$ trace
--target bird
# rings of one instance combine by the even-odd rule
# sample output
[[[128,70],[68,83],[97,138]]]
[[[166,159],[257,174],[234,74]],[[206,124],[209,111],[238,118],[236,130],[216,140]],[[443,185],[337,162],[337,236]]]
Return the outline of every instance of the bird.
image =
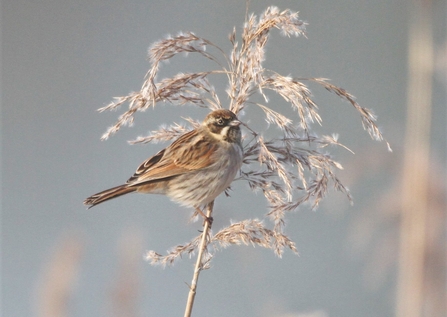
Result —
[[[243,161],[243,151],[240,126],[242,122],[238,120],[236,115],[229,110],[219,109],[211,112],[207,115],[200,126],[182,135],[167,147],[146,160],[139,166],[134,174],[128,179],[126,183],[97,193],[85,199],[83,203],[90,208],[106,201],[132,192],[165,195],[175,202],[183,206],[192,207],[207,220],[201,209],[213,201],[220,194],[229,187],[240,169]]]

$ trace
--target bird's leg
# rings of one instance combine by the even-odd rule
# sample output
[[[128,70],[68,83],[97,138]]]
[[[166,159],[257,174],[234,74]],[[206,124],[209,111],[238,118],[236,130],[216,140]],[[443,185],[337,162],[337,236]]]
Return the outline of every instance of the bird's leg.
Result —
[[[204,218],[204,222],[203,224],[204,226],[205,222],[208,222],[210,228],[211,228],[213,221],[213,217],[207,217],[199,207],[195,207],[195,208],[198,213],[199,214]]]

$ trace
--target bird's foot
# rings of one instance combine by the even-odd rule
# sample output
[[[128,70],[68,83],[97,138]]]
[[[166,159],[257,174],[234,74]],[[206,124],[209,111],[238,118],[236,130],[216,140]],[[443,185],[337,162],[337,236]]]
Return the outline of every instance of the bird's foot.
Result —
[[[203,217],[204,221],[203,220],[203,225],[204,227],[207,222],[210,229],[211,228],[213,221],[213,217],[209,216],[211,217],[206,216],[200,208],[196,208],[196,210],[198,213],[199,214]]]

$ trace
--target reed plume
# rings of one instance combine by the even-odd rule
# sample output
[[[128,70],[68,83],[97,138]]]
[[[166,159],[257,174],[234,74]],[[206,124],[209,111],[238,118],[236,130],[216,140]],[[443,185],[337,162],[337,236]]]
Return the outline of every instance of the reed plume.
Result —
[[[107,130],[101,139],[107,139],[124,126],[131,126],[137,113],[155,107],[160,103],[168,103],[175,106],[194,105],[214,110],[225,107],[237,114],[246,109],[257,108],[262,111],[269,126],[269,138],[250,127],[243,115],[239,116],[248,130],[244,140],[244,164],[237,180],[246,182],[251,190],[263,193],[269,208],[263,220],[249,219],[231,224],[215,233],[208,228],[188,243],[176,246],[165,255],[149,250],[145,257],[152,264],[170,265],[185,255],[191,255],[198,251],[203,255],[198,260],[196,271],[207,268],[215,251],[233,245],[255,245],[271,249],[280,258],[286,248],[297,252],[295,244],[284,231],[286,216],[306,202],[315,210],[331,187],[345,194],[348,199],[352,199],[349,191],[338,178],[335,172],[343,166],[326,153],[329,146],[337,146],[349,150],[339,142],[337,135],[316,135],[312,129],[314,124],[322,125],[318,107],[307,84],[315,83],[344,100],[359,114],[363,127],[374,140],[384,140],[376,124],[376,117],[372,111],[359,105],[353,96],[345,90],[332,84],[326,78],[302,78],[285,76],[264,67],[266,45],[273,29],[278,29],[283,36],[292,37],[305,36],[306,23],[298,18],[298,13],[288,9],[281,11],[273,6],[268,8],[258,17],[253,14],[247,15],[239,37],[235,27],[229,35],[230,53],[226,54],[224,50],[210,41],[191,32],[186,32],[155,42],[149,50],[150,67],[140,90],[118,98],[98,111],[116,110],[126,103],[129,108],[120,115],[117,122]],[[158,80],[157,76],[163,63],[182,53],[197,54],[211,61],[216,65],[216,69],[202,72],[179,73],[174,76]],[[174,123],[130,141],[131,144],[166,141],[176,138],[191,128]],[[225,92],[228,102],[222,102],[210,79],[211,75],[225,76],[229,83]],[[281,97],[295,112],[294,118],[281,113],[283,105],[269,105],[269,97],[272,93]],[[195,127],[199,122],[188,118],[190,126]]]

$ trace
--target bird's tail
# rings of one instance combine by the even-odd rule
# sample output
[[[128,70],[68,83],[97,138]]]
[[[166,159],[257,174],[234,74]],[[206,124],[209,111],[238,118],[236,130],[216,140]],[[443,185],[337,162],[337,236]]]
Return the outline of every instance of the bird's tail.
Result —
[[[90,206],[87,208],[90,208],[105,201],[112,199],[131,192],[133,192],[137,189],[134,187],[130,187],[126,184],[122,185],[108,189],[93,195],[84,200],[84,205]]]

